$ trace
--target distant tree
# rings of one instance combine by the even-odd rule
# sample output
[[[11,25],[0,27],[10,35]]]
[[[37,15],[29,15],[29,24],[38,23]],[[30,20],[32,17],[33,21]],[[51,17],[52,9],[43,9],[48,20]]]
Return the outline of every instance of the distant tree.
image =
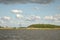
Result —
[[[13,27],[13,29],[16,29],[16,27]]]

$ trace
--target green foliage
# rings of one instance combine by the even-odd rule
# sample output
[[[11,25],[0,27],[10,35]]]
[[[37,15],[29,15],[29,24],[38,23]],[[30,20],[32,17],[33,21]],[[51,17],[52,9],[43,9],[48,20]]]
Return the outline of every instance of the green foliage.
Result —
[[[33,24],[27,27],[32,28],[60,28],[60,26],[53,25],[47,24]]]

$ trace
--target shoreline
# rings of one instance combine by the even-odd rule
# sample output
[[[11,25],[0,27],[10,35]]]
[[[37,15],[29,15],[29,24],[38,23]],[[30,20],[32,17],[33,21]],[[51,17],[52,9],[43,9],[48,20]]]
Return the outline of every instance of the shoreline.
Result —
[[[0,28],[0,30],[19,30],[23,29],[32,30],[60,30],[60,28],[15,28],[17,29],[9,28]]]

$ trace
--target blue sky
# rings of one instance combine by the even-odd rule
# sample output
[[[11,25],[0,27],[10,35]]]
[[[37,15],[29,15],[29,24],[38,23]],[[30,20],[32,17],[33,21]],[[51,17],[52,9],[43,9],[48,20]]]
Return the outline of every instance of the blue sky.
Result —
[[[3,26],[11,26],[15,27],[13,26],[20,27],[18,26],[27,27],[28,25],[35,24],[41,24],[42,23],[47,24],[51,24],[60,25],[60,1],[59,0],[55,0],[51,2],[46,4],[44,3],[25,3],[25,5],[22,1],[22,3],[16,3],[16,0],[15,1],[15,3],[13,3],[3,2],[3,0],[1,0],[2,2],[1,4],[0,2],[0,25]],[[39,0],[36,1],[38,2]],[[12,1],[14,2],[14,0]],[[25,0],[23,0],[23,1],[24,1]],[[34,1],[35,1],[36,0],[34,0]],[[17,2],[18,2],[18,1],[17,0]],[[44,1],[43,0],[43,2],[44,2]],[[47,0],[47,2],[48,2],[48,1]],[[8,4],[5,4],[6,3]]]

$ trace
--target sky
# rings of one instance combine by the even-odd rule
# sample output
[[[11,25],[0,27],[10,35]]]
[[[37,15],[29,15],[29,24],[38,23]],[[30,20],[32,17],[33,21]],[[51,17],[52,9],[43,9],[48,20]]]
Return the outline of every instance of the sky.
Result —
[[[0,26],[4,26],[15,27],[26,27],[32,24],[49,24],[60,25],[60,0],[0,0]]]

